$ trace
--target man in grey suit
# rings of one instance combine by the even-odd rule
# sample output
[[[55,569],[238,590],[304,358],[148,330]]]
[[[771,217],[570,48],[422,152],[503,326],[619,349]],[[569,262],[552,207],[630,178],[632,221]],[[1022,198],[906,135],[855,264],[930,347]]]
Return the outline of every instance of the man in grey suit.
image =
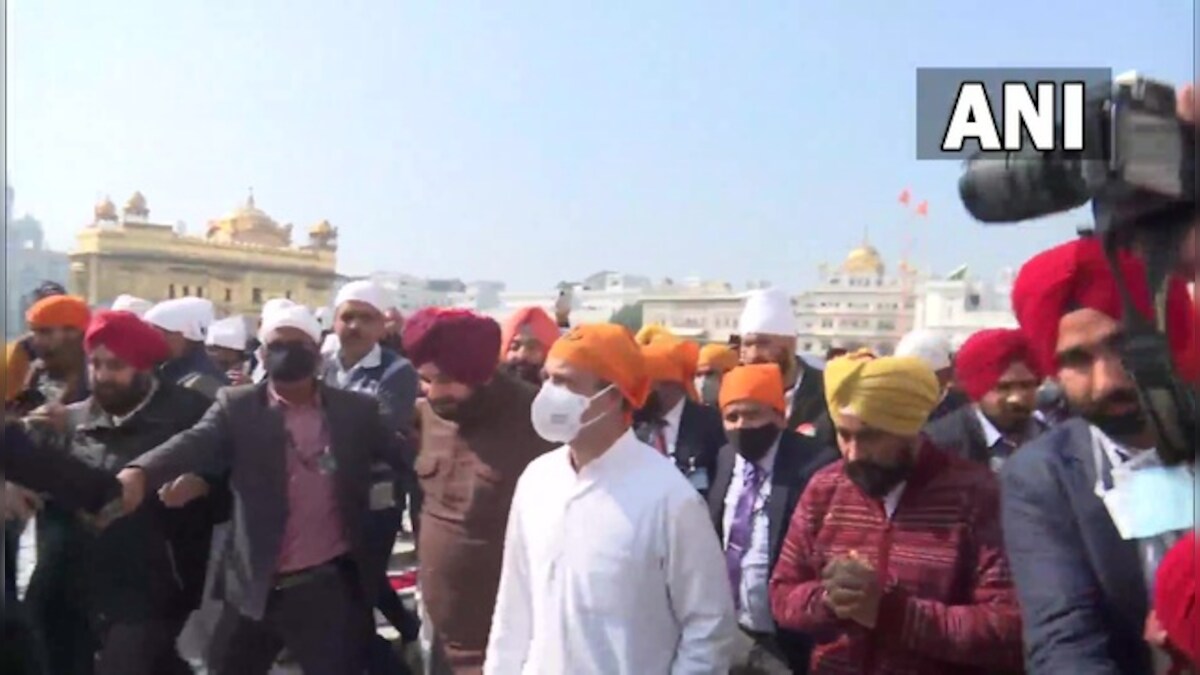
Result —
[[[260,335],[268,379],[257,385],[224,389],[199,424],[132,462],[120,475],[127,509],[183,473],[228,474],[233,500],[230,534],[223,549],[214,552],[219,566],[211,591],[239,611],[216,672],[221,673],[267,673],[278,652],[285,646],[306,675],[357,673],[363,671],[368,641],[374,630],[369,608],[376,589],[371,577],[363,528],[368,514],[372,464],[381,459],[395,466],[400,462],[398,450],[382,421],[377,402],[367,396],[326,386],[318,380],[320,325],[308,310],[297,305],[266,316]]]

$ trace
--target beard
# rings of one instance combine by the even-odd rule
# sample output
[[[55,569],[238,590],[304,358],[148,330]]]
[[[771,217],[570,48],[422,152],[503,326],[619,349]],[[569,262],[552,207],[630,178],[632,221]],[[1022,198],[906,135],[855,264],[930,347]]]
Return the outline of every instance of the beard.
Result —
[[[92,383],[92,397],[100,408],[110,415],[119,416],[127,415],[144,401],[152,385],[151,375],[140,373],[127,385],[122,385],[110,382]]]
[[[1138,435],[1146,430],[1148,421],[1140,405],[1140,400],[1133,390],[1119,390],[1097,401],[1081,406],[1075,406],[1077,414],[1112,438],[1118,440]],[[1135,405],[1136,409],[1126,412],[1110,412],[1113,407],[1125,407]]]
[[[542,367],[536,364],[532,364],[524,361],[517,361],[502,363],[499,368],[502,372],[519,379],[540,387],[542,383]]]
[[[460,424],[473,418],[480,407],[478,391],[463,399],[456,399],[448,397],[429,400],[429,405],[432,411],[439,417],[447,421]]]

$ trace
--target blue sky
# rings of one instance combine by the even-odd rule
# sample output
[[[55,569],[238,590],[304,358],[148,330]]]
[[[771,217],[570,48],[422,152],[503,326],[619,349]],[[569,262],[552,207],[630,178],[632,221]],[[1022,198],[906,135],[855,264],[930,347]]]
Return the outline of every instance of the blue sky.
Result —
[[[989,274],[1071,235],[1077,215],[1018,228],[987,228],[972,222],[957,201],[955,162],[915,161],[915,68],[923,66],[1109,66],[1182,82],[1194,73],[1194,0],[947,0],[812,2],[397,2],[390,0],[171,0],[8,0],[8,165],[20,212],[31,211],[46,223],[52,244],[66,248],[105,193],[119,203],[137,188],[147,194],[155,220],[188,222],[191,233],[240,202],[252,185],[260,207],[300,230],[325,217],[341,228],[340,268],[348,274],[387,268],[421,275],[505,280],[511,288],[533,290],[604,268],[673,278],[767,279],[795,291],[811,283],[821,261],[838,262],[869,227],[872,241],[894,262],[911,234],[915,257],[943,271],[962,263]],[[931,218],[915,224],[903,215],[895,196],[905,186],[930,202]]]

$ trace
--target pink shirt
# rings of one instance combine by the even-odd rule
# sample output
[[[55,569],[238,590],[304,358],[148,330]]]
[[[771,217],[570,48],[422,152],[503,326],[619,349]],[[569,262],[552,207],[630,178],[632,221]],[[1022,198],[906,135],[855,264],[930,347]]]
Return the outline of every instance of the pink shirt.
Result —
[[[283,573],[299,571],[323,564],[345,553],[348,549],[336,495],[335,479],[326,418],[318,398],[307,404],[295,404],[282,399],[268,386],[270,405],[282,413],[287,438],[286,455],[288,513],[277,563],[277,571]]]

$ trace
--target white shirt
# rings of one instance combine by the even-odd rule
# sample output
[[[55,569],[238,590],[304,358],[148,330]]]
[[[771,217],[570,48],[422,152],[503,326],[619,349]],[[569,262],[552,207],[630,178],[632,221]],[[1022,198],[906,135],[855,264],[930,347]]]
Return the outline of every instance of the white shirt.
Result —
[[[684,408],[686,399],[681,397],[680,401],[665,414],[662,419],[663,425],[661,429],[664,436],[667,451],[669,456],[674,457]]]
[[[778,449],[778,441],[756,465],[766,474],[753,506],[751,541],[742,558],[742,570],[737,617],[738,624],[754,632],[765,633],[774,633],[774,622],[771,612],[768,593],[768,583],[770,574],[769,519],[767,508],[771,493],[771,475]],[[738,502],[743,491],[746,460],[738,453],[735,457],[732,477],[724,501],[723,526],[723,548],[728,549],[728,540]]]
[[[486,675],[709,675],[728,672],[736,627],[724,558],[704,502],[679,471],[629,431],[606,452],[576,472],[566,445],[538,458],[527,467],[516,485],[507,529],[501,578],[484,669]]]
[[[884,497],[883,504],[888,519],[891,520],[898,505],[901,499],[907,483],[902,482],[896,486]]]
[[[342,389],[347,387],[358,370],[366,368],[374,368],[380,365],[382,357],[382,349],[377,343],[365,356],[348,368],[344,367],[340,350],[328,360],[332,365],[337,383]]]

